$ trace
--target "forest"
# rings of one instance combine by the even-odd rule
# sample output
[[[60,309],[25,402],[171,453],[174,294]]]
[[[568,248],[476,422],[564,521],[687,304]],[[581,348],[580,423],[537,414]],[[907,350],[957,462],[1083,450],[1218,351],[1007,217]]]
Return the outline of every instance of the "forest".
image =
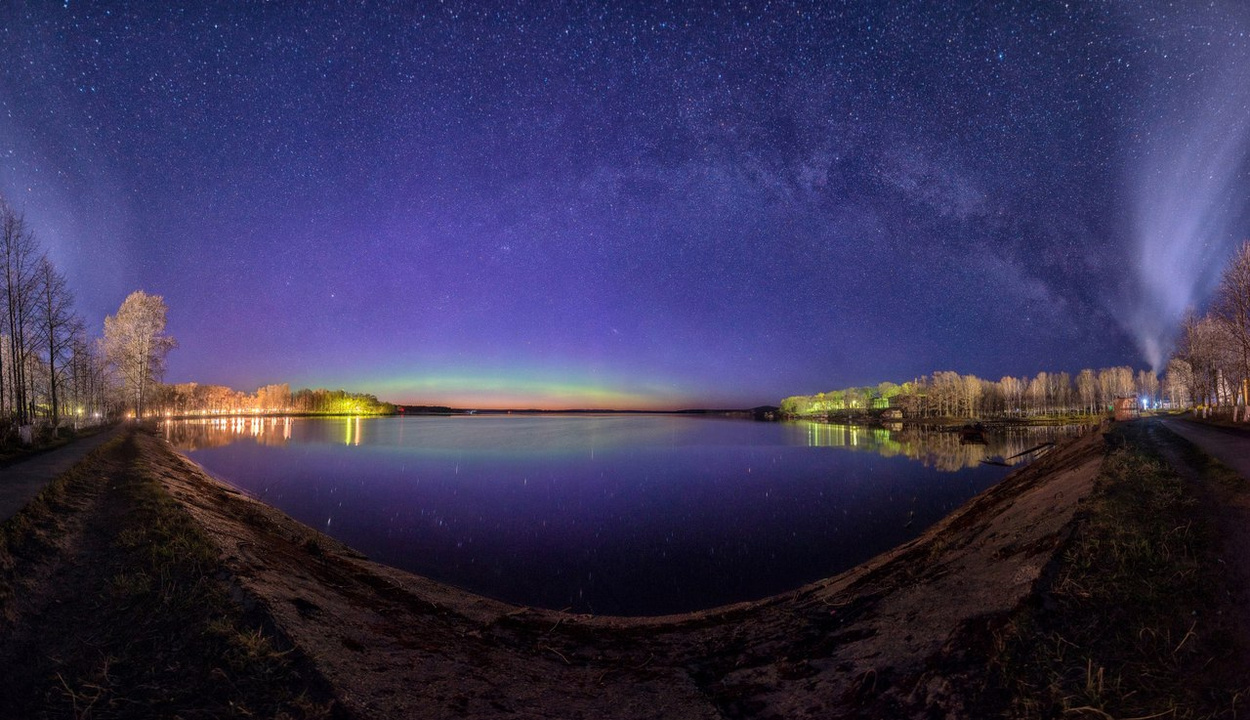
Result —
[[[946,370],[900,384],[885,382],[875,386],[855,387],[810,395],[786,397],[780,404],[781,414],[792,417],[825,417],[865,409],[897,409],[910,418],[962,418],[1039,417],[1106,413],[1117,398],[1132,398],[1144,408],[1197,409],[1201,414],[1229,414],[1234,421],[1250,421],[1250,242],[1243,243],[1224,267],[1219,284],[1205,314],[1191,309],[1182,322],[1175,349],[1161,378],[1153,372],[1123,366],[1079,371],[1074,378],[1066,372],[1039,372],[1034,378],[1005,376],[996,381]]]
[[[57,269],[21,215],[0,197],[0,447],[19,440],[29,444],[34,427],[55,428],[66,422],[76,426],[100,422],[119,411],[121,400],[114,383],[105,341],[89,337],[83,319],[73,311],[73,295],[62,273]]]
[[[1196,406],[1206,413],[1213,412],[1231,414],[1234,421],[1250,421],[1250,297],[1250,241],[1242,244],[1224,270],[1214,298],[1205,315],[1191,310],[1183,320],[1175,352],[1169,362],[1168,370],[1186,390]]]
[[[780,404],[781,414],[793,417],[823,417],[863,409],[898,409],[908,418],[1017,418],[1096,414],[1106,412],[1116,398],[1132,397],[1144,407],[1185,407],[1189,401],[1188,385],[1170,367],[1162,381],[1155,374],[1145,370],[1135,372],[1129,366],[1098,369],[1083,369],[1074,377],[1066,372],[1039,372],[1034,378],[1005,376],[996,381],[950,371],[941,371],[901,384],[884,382],[876,386],[854,387],[811,395],[786,397]]]
[[[380,401],[374,395],[323,389],[302,389],[292,392],[288,384],[272,384],[261,387],[255,393],[249,394],[219,385],[206,385],[191,382],[157,387],[152,411],[158,415],[177,417],[184,416],[258,414],[318,414],[350,415],[393,414],[397,408],[392,404]]]

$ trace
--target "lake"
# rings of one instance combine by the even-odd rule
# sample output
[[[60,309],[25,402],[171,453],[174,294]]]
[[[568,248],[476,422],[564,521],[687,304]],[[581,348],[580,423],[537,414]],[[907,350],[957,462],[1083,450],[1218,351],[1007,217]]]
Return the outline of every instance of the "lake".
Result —
[[[238,418],[168,421],[162,430],[173,445],[216,477],[384,563],[516,604],[603,614],[648,615],[687,611],[769,596],[845,570],[914,537],[969,498],[1001,480],[1009,469],[980,463],[986,457],[1005,458],[1073,430],[1056,428],[990,433],[988,445],[962,445],[954,432],[914,428],[887,430],[804,422],[772,422],[666,415],[479,415],[442,417],[328,418]]]

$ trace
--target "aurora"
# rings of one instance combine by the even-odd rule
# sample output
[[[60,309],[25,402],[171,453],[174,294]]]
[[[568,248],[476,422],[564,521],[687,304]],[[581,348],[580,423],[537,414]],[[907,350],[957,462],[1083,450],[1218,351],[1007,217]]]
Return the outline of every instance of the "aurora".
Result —
[[[0,194],[22,214],[67,280],[86,327],[96,327],[136,287],[166,299],[169,333],[179,341],[164,379],[250,389],[273,383],[347,389],[402,403],[521,407],[748,408],[826,389],[902,381],[946,370],[988,378],[1147,363],[1159,369],[1186,308],[1207,303],[1216,271],[1247,232],[1245,160],[1249,143],[1247,8],[1228,1],[1197,6],[1074,4],[940,6],[901,12],[885,3],[777,5],[626,4],[603,12],[580,5],[499,7],[478,13],[418,5],[372,9],[286,4],[109,7],[76,3],[2,4],[0,21]]]
[[[603,409],[636,410],[659,409],[675,410],[690,407],[697,399],[682,393],[676,387],[633,383],[623,380],[614,383],[590,378],[559,377],[553,374],[540,372],[510,371],[500,369],[471,372],[390,376],[359,380],[358,384],[372,388],[399,403],[441,405],[460,408],[529,409],[551,410],[568,409]]]

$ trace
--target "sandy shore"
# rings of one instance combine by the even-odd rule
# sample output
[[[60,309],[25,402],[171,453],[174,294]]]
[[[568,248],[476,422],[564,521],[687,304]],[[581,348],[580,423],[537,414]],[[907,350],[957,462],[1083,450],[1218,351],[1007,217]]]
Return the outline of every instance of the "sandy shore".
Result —
[[[649,618],[593,617],[507,605],[372,562],[339,543],[219,483],[156,437],[141,435],[138,446],[164,484],[218,543],[239,600],[264,612],[317,665],[347,712],[358,717],[687,718],[746,717],[973,716],[983,671],[978,658],[992,626],[1031,594],[1044,567],[1068,534],[1079,502],[1090,492],[1104,453],[1102,435],[1094,433],[1060,448],[977,497],[917,539],[848,572],[773,598],[682,615]]]

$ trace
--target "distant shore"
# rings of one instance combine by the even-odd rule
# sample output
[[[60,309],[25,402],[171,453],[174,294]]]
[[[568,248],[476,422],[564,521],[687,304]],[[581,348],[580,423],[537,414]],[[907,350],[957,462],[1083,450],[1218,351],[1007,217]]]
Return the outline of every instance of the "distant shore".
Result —
[[[972,417],[886,417],[883,411],[834,411],[818,416],[783,416],[776,406],[763,406],[746,409],[689,409],[667,410],[597,409],[499,409],[457,408],[441,406],[396,406],[396,412],[343,412],[339,413],[259,412],[197,413],[169,414],[152,419],[159,420],[179,420],[288,417],[299,418],[375,417],[505,415],[657,415],[718,417],[775,421],[800,421],[872,426],[888,426],[893,424],[956,427],[972,424],[979,424],[989,427],[1006,427],[1060,425],[1096,425],[1106,420],[1108,415],[1011,416],[976,418]]]
[[[171,413],[150,418],[156,420],[220,419],[235,418],[284,417],[372,417],[417,416],[502,415],[681,415],[772,419],[777,409],[774,405],[745,409],[690,409],[668,410],[596,409],[545,409],[529,408],[525,409],[457,408],[441,406],[409,406],[397,405],[395,412],[344,412],[322,413],[273,411],[255,412],[238,411],[222,412]]]

